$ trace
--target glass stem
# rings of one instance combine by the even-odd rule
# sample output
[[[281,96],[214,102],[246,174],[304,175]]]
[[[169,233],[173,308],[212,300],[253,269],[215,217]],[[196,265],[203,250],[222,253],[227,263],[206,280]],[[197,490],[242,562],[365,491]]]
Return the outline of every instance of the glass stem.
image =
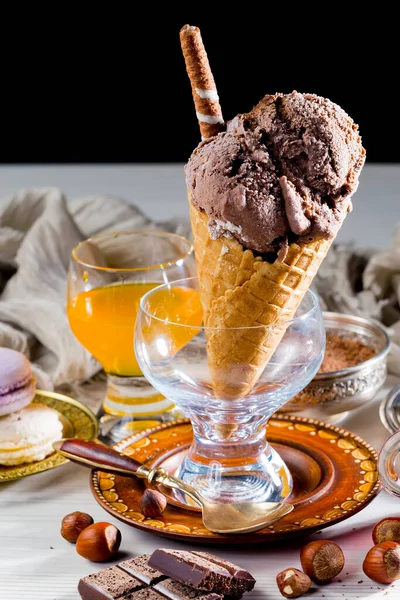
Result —
[[[210,500],[223,503],[261,501],[281,501],[290,494],[292,487],[291,476],[285,464],[278,454],[269,444],[266,438],[266,426],[269,415],[261,415],[248,413],[239,418],[233,407],[232,412],[218,411],[189,411],[193,427],[194,439],[186,457],[177,471],[176,475],[197,489],[202,495]]]
[[[207,427],[200,421],[192,420],[194,435],[194,440],[188,454],[189,458],[195,462],[206,462],[211,461],[218,462],[223,466],[227,468],[234,467],[246,468],[246,466],[257,463],[262,455],[268,451],[269,445],[267,442],[265,425],[259,428],[243,440],[239,424],[219,423],[214,425],[214,434],[211,439],[207,434]]]

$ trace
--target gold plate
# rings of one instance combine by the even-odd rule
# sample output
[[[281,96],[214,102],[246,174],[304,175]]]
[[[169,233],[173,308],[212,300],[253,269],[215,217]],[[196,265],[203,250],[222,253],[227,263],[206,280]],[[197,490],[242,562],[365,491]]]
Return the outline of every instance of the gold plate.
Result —
[[[87,440],[91,440],[96,439],[98,432],[98,423],[97,419],[91,410],[77,400],[61,394],[47,391],[37,390],[33,403],[43,404],[55,410],[59,413],[59,417],[63,425],[63,437],[74,437]],[[70,461],[57,452],[54,452],[42,460],[31,463],[27,463],[15,466],[8,467],[0,465],[0,483],[12,481],[23,477],[32,475],[55,468]]]
[[[199,509],[185,506],[176,501],[170,491],[163,489],[168,498],[168,505],[163,515],[155,519],[145,517],[140,510],[140,499],[145,488],[143,481],[136,478],[110,474],[104,471],[93,470],[91,481],[92,493],[101,506],[116,518],[134,527],[157,535],[188,542],[204,544],[237,544],[274,543],[278,540],[298,535],[306,535],[349,518],[367,506],[380,490],[377,469],[377,453],[370,445],[358,436],[340,427],[305,417],[290,415],[275,414],[268,424],[268,439],[285,461],[293,476],[294,488],[289,500],[295,505],[294,511],[275,524],[260,531],[241,535],[215,534],[204,527]],[[193,440],[192,427],[187,419],[159,425],[129,437],[114,446],[118,451],[130,456],[152,468],[160,466],[173,474]]]

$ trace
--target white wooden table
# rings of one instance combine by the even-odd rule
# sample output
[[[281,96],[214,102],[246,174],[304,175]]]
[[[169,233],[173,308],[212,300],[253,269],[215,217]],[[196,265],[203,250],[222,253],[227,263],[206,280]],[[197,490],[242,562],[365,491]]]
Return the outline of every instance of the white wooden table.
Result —
[[[79,596],[76,589],[79,578],[99,569],[102,565],[90,563],[77,555],[73,546],[62,539],[59,533],[61,520],[64,515],[75,510],[87,511],[97,520],[111,520],[121,529],[123,540],[121,549],[127,556],[151,552],[158,547],[185,548],[182,544],[143,533],[113,519],[99,507],[89,491],[89,472],[81,467],[69,464],[52,471],[0,486],[0,600],[77,600]],[[60,187],[71,197],[106,192],[122,196],[136,203],[153,217],[162,218],[187,213],[185,188],[181,166],[0,167],[0,197],[21,187],[54,185]],[[319,589],[312,597],[332,599],[375,598],[400,598],[400,581],[393,587],[376,584],[366,578],[360,569],[363,559],[371,544],[371,530],[374,523],[384,516],[400,514],[400,502],[382,492],[365,510],[345,522],[324,530],[317,538],[329,538],[341,544],[346,556],[346,565],[343,574],[332,584]],[[347,219],[340,236],[342,241],[353,239],[360,244],[370,244],[383,248],[387,246],[393,226],[400,218],[398,191],[400,187],[400,166],[367,166],[363,174],[362,183],[355,199],[355,213]],[[275,574],[286,567],[299,567],[299,541],[294,540],[272,547],[217,548],[217,553],[247,567],[257,578],[257,587],[248,599],[282,599],[275,585]],[[378,409],[380,400],[397,381],[390,377],[386,386],[372,403],[356,411],[341,425],[357,433],[378,449],[388,436],[379,420]]]

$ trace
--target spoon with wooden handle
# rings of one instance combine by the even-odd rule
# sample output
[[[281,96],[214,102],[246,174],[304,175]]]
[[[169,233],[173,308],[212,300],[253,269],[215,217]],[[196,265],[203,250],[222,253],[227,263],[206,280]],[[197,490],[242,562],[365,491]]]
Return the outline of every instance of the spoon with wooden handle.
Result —
[[[267,527],[291,512],[294,508],[292,504],[280,502],[246,502],[229,504],[213,502],[205,498],[196,490],[181,480],[169,474],[162,468],[151,469],[130,457],[100,443],[73,438],[58,441],[53,444],[54,449],[70,460],[89,467],[127,476],[135,476],[146,480],[153,485],[161,485],[179,490],[193,499],[202,509],[202,519],[205,527],[216,533],[231,534],[237,534],[253,532]]]

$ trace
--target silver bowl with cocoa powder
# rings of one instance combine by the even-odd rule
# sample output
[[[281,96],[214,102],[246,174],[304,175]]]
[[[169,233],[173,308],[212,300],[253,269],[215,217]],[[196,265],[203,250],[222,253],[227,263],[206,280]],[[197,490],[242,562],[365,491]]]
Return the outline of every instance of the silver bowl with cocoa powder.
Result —
[[[384,328],[375,321],[350,315],[331,312],[323,312],[327,341],[325,356],[320,370],[308,386],[280,409],[281,412],[294,412],[307,411],[307,415],[316,418],[324,419],[349,411],[363,405],[372,399],[385,382],[387,371],[386,362],[390,344],[388,336]]]

